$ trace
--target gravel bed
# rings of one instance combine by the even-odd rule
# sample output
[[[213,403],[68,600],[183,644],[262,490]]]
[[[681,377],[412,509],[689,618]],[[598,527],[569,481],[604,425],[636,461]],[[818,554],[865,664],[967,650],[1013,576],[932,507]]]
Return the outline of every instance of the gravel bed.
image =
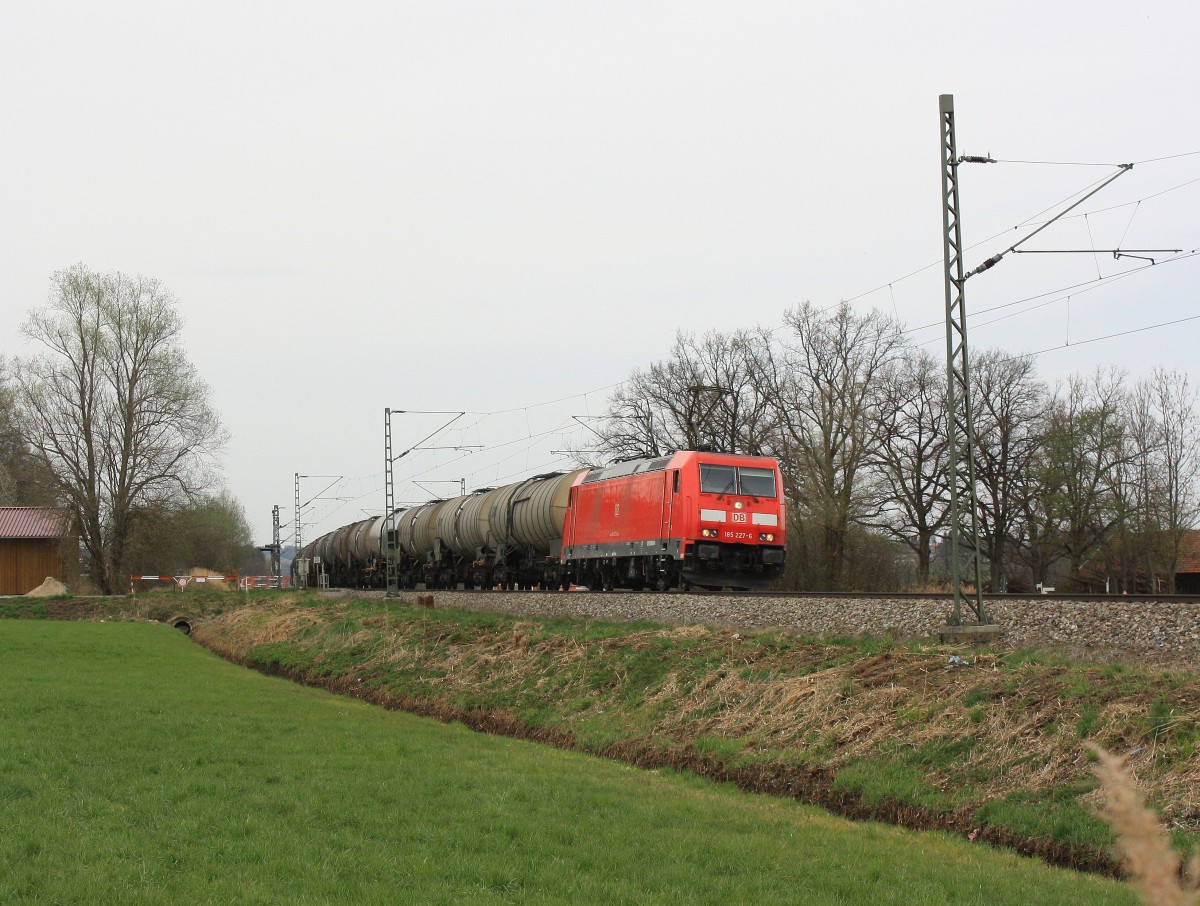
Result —
[[[432,596],[436,606],[535,616],[566,616],[620,621],[643,620],[676,625],[701,624],[739,629],[777,628],[800,634],[833,635],[890,635],[900,638],[934,638],[945,624],[952,605],[947,598],[844,598],[835,596],[794,598],[727,595],[596,593],[581,592],[529,593],[431,591],[405,593],[405,597]],[[984,602],[1002,631],[997,644],[1007,647],[1035,647],[1049,645],[1086,650],[1103,656],[1130,656],[1194,664],[1200,654],[1200,602],[1137,600],[1078,601],[1032,597]]]

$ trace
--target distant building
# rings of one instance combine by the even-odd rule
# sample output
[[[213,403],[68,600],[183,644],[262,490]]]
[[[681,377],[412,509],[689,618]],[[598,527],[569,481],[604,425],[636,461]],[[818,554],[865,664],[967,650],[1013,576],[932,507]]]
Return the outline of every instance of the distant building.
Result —
[[[54,577],[70,585],[78,575],[78,539],[69,513],[65,510],[47,507],[0,507],[0,595],[23,595],[42,584],[47,577]]]
[[[1200,595],[1200,530],[1187,529],[1178,534],[1177,548],[1170,532],[1157,531],[1146,534],[1117,535],[1093,558],[1083,565],[1080,576],[1083,590],[1094,593],[1162,594],[1169,591],[1170,560],[1175,559],[1174,576],[1175,593],[1185,595]]]
[[[1200,530],[1186,530],[1182,535],[1175,577],[1176,581],[1176,592],[1180,594],[1200,594]]]

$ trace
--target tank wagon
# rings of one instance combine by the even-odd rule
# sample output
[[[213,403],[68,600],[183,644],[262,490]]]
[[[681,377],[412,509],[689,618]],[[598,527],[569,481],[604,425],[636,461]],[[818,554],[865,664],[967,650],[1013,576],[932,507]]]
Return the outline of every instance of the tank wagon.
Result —
[[[665,590],[675,587],[750,588],[767,586],[782,574],[785,548],[786,512],[778,464],[772,458],[688,451],[624,462],[607,467],[541,475],[520,482],[395,511],[393,515],[397,579],[402,588],[566,588],[575,585],[607,591],[617,587]],[[338,528],[303,547],[296,564],[307,564],[309,585],[323,572],[332,586],[379,587],[385,586],[387,516],[378,516]]]

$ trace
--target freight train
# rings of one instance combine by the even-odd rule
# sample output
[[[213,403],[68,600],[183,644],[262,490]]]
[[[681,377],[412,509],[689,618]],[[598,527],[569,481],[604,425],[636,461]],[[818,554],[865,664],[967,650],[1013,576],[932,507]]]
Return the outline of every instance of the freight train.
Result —
[[[497,488],[483,488],[463,496],[431,502],[343,526],[303,546],[292,568],[300,583],[365,588],[386,586],[389,530],[398,588],[565,589],[575,585],[591,589],[762,588],[782,575],[785,553],[786,511],[778,463],[770,458],[685,450],[660,457],[627,460],[605,467],[542,475]]]

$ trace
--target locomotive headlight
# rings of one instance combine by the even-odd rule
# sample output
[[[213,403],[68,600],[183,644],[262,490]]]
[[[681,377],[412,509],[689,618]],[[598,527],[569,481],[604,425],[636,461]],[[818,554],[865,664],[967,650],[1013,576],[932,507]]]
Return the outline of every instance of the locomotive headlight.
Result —
[[[716,529],[705,528],[701,530],[701,535],[706,538],[717,537],[719,536],[719,531]]]
[[[744,502],[739,500],[734,502],[733,506],[735,510],[740,510],[744,508]]]
[[[773,542],[775,539],[775,533],[760,533],[759,540],[762,541]]]

